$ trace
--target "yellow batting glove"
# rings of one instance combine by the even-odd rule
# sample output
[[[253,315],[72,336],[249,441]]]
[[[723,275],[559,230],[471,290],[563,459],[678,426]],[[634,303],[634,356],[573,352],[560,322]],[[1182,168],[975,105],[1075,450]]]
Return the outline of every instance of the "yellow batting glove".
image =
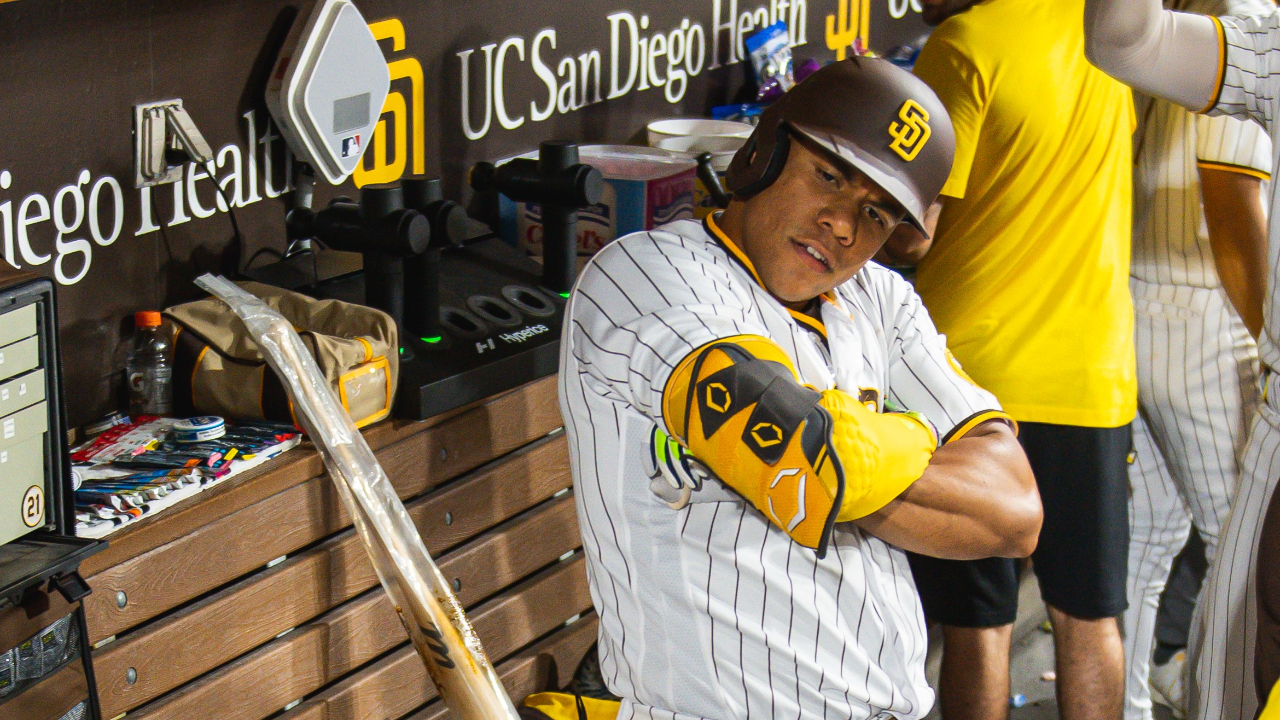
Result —
[[[840,390],[818,392],[799,383],[789,359],[777,344],[760,336],[739,336],[705,345],[681,361],[668,381],[663,397],[663,413],[670,433],[724,483],[742,495],[796,541],[824,556],[835,522],[860,518],[881,508],[919,478],[938,442],[927,422],[902,415],[881,415]]]
[[[820,405],[830,413],[834,422],[833,444],[843,466],[845,477],[845,489],[837,521],[843,522],[859,519],[882,508],[899,495],[922,475],[938,445],[937,433],[927,419],[915,412],[879,413],[868,408],[847,393],[837,390],[829,390],[822,393]]]

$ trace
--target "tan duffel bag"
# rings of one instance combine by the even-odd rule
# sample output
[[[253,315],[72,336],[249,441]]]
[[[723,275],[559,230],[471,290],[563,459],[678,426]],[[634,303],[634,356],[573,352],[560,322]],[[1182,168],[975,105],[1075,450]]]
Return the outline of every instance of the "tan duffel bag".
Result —
[[[283,385],[267,365],[258,345],[248,336],[243,324],[226,305],[214,297],[169,308],[162,314],[175,326],[174,399],[178,413],[221,416],[236,419],[261,419],[297,422]],[[238,285],[265,301],[293,324],[358,428],[389,416],[398,380],[398,333],[392,317],[376,309],[334,300],[318,300],[293,292],[253,282],[243,282]]]

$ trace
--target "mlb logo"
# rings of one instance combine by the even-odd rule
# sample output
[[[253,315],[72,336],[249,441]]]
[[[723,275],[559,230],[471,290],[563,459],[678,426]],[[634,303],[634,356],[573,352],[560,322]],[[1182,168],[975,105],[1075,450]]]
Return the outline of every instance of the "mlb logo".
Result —
[[[341,156],[343,158],[358,157],[361,152],[361,145],[360,136],[359,134],[342,139]]]

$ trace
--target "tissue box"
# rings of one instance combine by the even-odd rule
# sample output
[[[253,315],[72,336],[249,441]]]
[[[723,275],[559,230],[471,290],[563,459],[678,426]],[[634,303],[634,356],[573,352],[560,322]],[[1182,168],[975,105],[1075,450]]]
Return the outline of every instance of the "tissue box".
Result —
[[[612,240],[632,232],[650,229],[675,220],[694,218],[696,163],[686,155],[642,147],[602,145],[580,146],[580,161],[598,169],[604,175],[605,185],[601,202],[591,207],[580,210],[577,241],[579,255],[591,255]],[[535,255],[541,255],[541,209],[537,203],[517,203],[503,196],[500,200],[500,232],[503,239]],[[537,157],[535,152],[523,157]]]

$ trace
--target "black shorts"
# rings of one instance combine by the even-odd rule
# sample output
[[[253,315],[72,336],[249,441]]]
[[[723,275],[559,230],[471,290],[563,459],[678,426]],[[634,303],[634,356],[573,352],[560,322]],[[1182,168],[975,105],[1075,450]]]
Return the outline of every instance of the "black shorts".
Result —
[[[1126,587],[1129,534],[1128,505],[1128,458],[1132,446],[1130,426],[1099,428],[1020,422],[1019,438],[1036,478],[1044,510],[1044,521],[1032,562],[1045,603],[1063,612],[1085,620],[1119,616],[1127,608]],[[1000,558],[970,561],[941,560],[912,554],[910,560],[926,616],[932,621],[955,627],[991,627],[1013,623],[1016,615],[1018,591],[1016,560]]]

